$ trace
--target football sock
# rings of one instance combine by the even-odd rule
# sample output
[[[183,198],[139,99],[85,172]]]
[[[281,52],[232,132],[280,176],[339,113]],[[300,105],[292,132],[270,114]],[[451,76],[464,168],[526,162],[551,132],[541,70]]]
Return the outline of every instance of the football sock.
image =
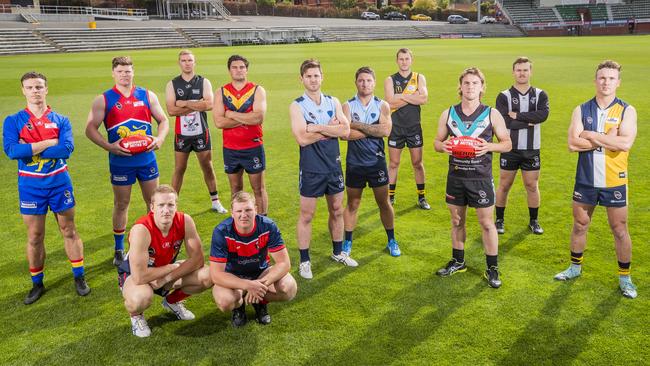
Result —
[[[334,255],[338,255],[341,253],[342,249],[342,241],[332,241],[333,247],[333,253]]]
[[[115,250],[124,250],[124,241],[125,229],[115,229],[114,227],[113,234],[114,232]]]
[[[186,293],[179,289],[178,289],[166,296],[167,303],[173,304],[183,300],[187,298],[192,295]]]
[[[395,239],[394,234],[394,229],[385,229],[389,242],[390,241]]]
[[[503,207],[495,206],[496,212],[496,219],[499,220],[503,220],[504,218],[505,206]]]
[[[571,252],[571,262],[572,264],[580,266],[582,264],[583,260],[583,254],[582,252],[580,253]]]
[[[213,192],[209,192],[210,197],[212,201],[215,201],[219,199],[218,192],[219,191],[215,191]]]
[[[84,276],[84,265],[83,256],[82,258],[74,260],[70,260],[72,271],[74,278],[78,278]]]
[[[299,249],[300,255],[300,263],[310,261],[309,249]]]
[[[488,268],[493,267],[498,267],[498,255],[486,255],[486,263]]]
[[[35,285],[39,285],[43,283],[44,273],[44,266],[40,266],[42,267],[34,268],[30,268],[31,279],[33,284]]]
[[[630,274],[630,270],[631,264],[630,262],[624,263],[626,262],[620,262],[619,260],[618,265],[619,268],[618,271],[619,276],[629,276]]]
[[[528,207],[529,211],[530,221],[539,219],[538,218],[538,213],[539,207],[534,208]]]
[[[421,199],[425,197],[425,184],[423,183],[421,184],[416,184],[417,193],[418,195],[418,199]]]
[[[351,231],[345,231],[345,240],[348,241],[352,241],[353,232]]]
[[[456,249],[452,248],[452,255],[453,259],[457,262],[462,263],[464,262],[464,250],[462,249]]]
[[[393,199],[395,195],[396,185],[397,184],[389,184],[389,198],[392,199]]]

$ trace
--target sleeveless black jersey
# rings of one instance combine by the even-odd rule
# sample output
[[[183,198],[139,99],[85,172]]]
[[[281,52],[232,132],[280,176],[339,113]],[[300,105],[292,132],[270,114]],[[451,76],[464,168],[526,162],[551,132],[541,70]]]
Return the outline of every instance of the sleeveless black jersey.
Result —
[[[491,108],[481,104],[471,115],[467,116],[463,114],[461,104],[449,107],[449,114],[447,122],[447,126],[448,134],[455,137],[464,136],[469,136],[477,138],[482,138],[488,142],[492,142],[493,130],[490,116]],[[465,180],[476,180],[492,178],[492,152],[488,153],[479,157],[471,158],[457,158],[453,156],[449,156],[449,176]]]
[[[196,136],[201,135],[208,130],[207,117],[207,113],[194,111],[184,116],[176,116],[175,131],[176,135],[187,136]],[[195,101],[203,99],[203,83],[204,79],[201,75],[196,75],[189,81],[184,80],[180,75],[172,80],[172,84],[175,92],[176,100]]]
[[[408,104],[398,109],[393,110],[391,114],[393,126],[400,128],[408,128],[418,126],[421,122],[420,118],[421,109],[420,105]],[[393,86],[394,94],[414,94],[418,88],[418,73],[413,72],[405,78],[398,73],[391,75]]]

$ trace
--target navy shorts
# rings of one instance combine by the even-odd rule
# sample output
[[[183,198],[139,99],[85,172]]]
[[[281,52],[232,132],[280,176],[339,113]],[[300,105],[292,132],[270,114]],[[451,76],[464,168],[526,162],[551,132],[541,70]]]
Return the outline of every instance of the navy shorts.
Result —
[[[383,186],[389,184],[386,162],[382,161],[377,165],[368,167],[366,166],[361,166],[347,165],[346,169],[345,182],[346,186],[352,188],[358,188],[363,189],[367,185],[372,188]]]
[[[409,148],[418,148],[423,146],[422,129],[420,124],[409,128],[401,128],[393,124],[390,134],[388,138],[388,146],[392,148],[403,149],[405,145]]]
[[[305,172],[301,170],[299,176],[299,187],[300,195],[304,197],[320,197],[324,195],[333,195],[344,191],[344,179],[341,171],[337,172],[320,174],[320,173]]]
[[[495,194],[493,181],[492,178],[476,180],[465,180],[452,177],[447,177],[446,196],[446,202],[449,204],[459,206],[469,206],[475,208],[486,208],[494,205],[495,201]]]
[[[120,186],[133,185],[137,180],[142,182],[151,180],[159,177],[159,172],[156,160],[146,165],[138,167],[126,167],[110,165],[111,183],[114,185]]]
[[[48,208],[55,213],[62,212],[75,206],[75,202],[72,185],[65,184],[57,187],[40,189],[26,186],[20,186],[18,190],[19,198],[20,213],[26,215],[42,215],[47,214]]]
[[[610,188],[597,188],[576,183],[574,187],[573,201],[593,206],[599,205],[606,207],[623,207],[627,206],[627,185],[623,185]]]
[[[265,169],[265,153],[263,145],[254,148],[242,150],[236,150],[225,148],[223,148],[224,168],[226,174],[234,174],[239,172],[243,169],[249,174],[255,174],[263,172]]]
[[[535,171],[540,170],[541,166],[540,154],[539,150],[512,150],[512,151],[500,154],[500,168],[504,170],[513,171],[520,169],[523,171]]]

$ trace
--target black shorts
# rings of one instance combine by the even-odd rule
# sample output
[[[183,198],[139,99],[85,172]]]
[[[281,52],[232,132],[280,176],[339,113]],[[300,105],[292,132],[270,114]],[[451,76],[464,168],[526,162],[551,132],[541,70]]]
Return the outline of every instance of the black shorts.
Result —
[[[623,185],[609,188],[597,188],[576,183],[574,187],[573,201],[593,206],[599,205],[606,207],[623,207],[627,206],[627,198],[628,194],[627,189],[627,185]]]
[[[344,191],[344,179],[341,171],[337,172],[320,174],[320,173],[305,172],[301,170],[299,174],[299,187],[300,195],[304,197],[320,197],[324,195],[333,195]]]
[[[465,180],[452,177],[447,177],[446,196],[446,203],[458,206],[468,206],[475,208],[486,208],[494,205],[495,201],[495,194],[493,181],[492,178],[476,180]]]
[[[366,166],[361,166],[347,165],[346,169],[345,182],[346,186],[352,188],[358,188],[363,189],[367,185],[372,188],[383,186],[389,184],[387,166],[385,160],[376,165],[368,167]]]
[[[209,133],[206,129],[202,134],[194,136],[185,136],[177,134],[175,136],[175,144],[174,144],[176,152],[189,153],[193,151],[198,152],[208,151],[211,150],[211,141]]]
[[[127,258],[120,265],[117,269],[118,277],[118,285],[121,291],[122,291],[124,284],[126,280],[130,275],[130,266]],[[167,296],[171,291],[171,289],[165,289],[163,285],[163,287],[153,290],[153,293],[162,297]]]
[[[265,169],[265,153],[263,145],[249,149],[237,150],[223,148],[224,168],[225,173],[230,174],[234,174],[239,172],[243,169],[249,174],[255,174],[263,172]]]
[[[512,151],[500,154],[500,168],[504,170],[514,171],[520,169],[523,171],[535,171],[540,170],[541,166],[540,154],[539,150],[512,150]]]
[[[388,146],[392,148],[403,149],[405,145],[409,148],[418,148],[423,146],[422,128],[420,124],[409,128],[403,128],[393,125],[390,134],[388,138]]]

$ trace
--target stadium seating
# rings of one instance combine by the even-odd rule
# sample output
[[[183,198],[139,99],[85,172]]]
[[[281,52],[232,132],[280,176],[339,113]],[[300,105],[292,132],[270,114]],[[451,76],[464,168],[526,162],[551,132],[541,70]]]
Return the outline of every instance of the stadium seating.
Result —
[[[583,4],[579,5],[560,5],[556,6],[556,8],[560,14],[564,21],[580,21],[581,19],[578,12],[578,9],[589,9],[591,16],[592,21],[599,21],[608,20],[607,10],[605,4],[599,4],[595,5],[587,4]]]
[[[43,39],[37,36],[32,30],[26,29],[4,29],[0,31],[0,55],[37,53],[45,53],[58,52],[59,50],[53,45],[48,43]]]
[[[502,4],[509,15],[510,15],[514,24],[549,22],[558,22],[560,21],[553,10],[553,8],[537,8],[537,1],[533,0],[502,0]]]
[[[183,28],[179,30],[189,37],[197,46],[209,47],[210,46],[225,46],[226,44],[222,39],[221,34],[222,30],[213,28]]]
[[[650,18],[650,0],[633,0],[628,3],[624,4],[614,4],[610,5],[612,14],[612,18],[615,20],[626,20],[632,18],[634,15],[637,19],[644,18]]]
[[[125,49],[161,48],[168,47],[191,47],[192,43],[173,28],[111,28],[84,30],[76,29],[52,29],[44,28],[40,30],[43,35],[55,43],[66,52]]]

